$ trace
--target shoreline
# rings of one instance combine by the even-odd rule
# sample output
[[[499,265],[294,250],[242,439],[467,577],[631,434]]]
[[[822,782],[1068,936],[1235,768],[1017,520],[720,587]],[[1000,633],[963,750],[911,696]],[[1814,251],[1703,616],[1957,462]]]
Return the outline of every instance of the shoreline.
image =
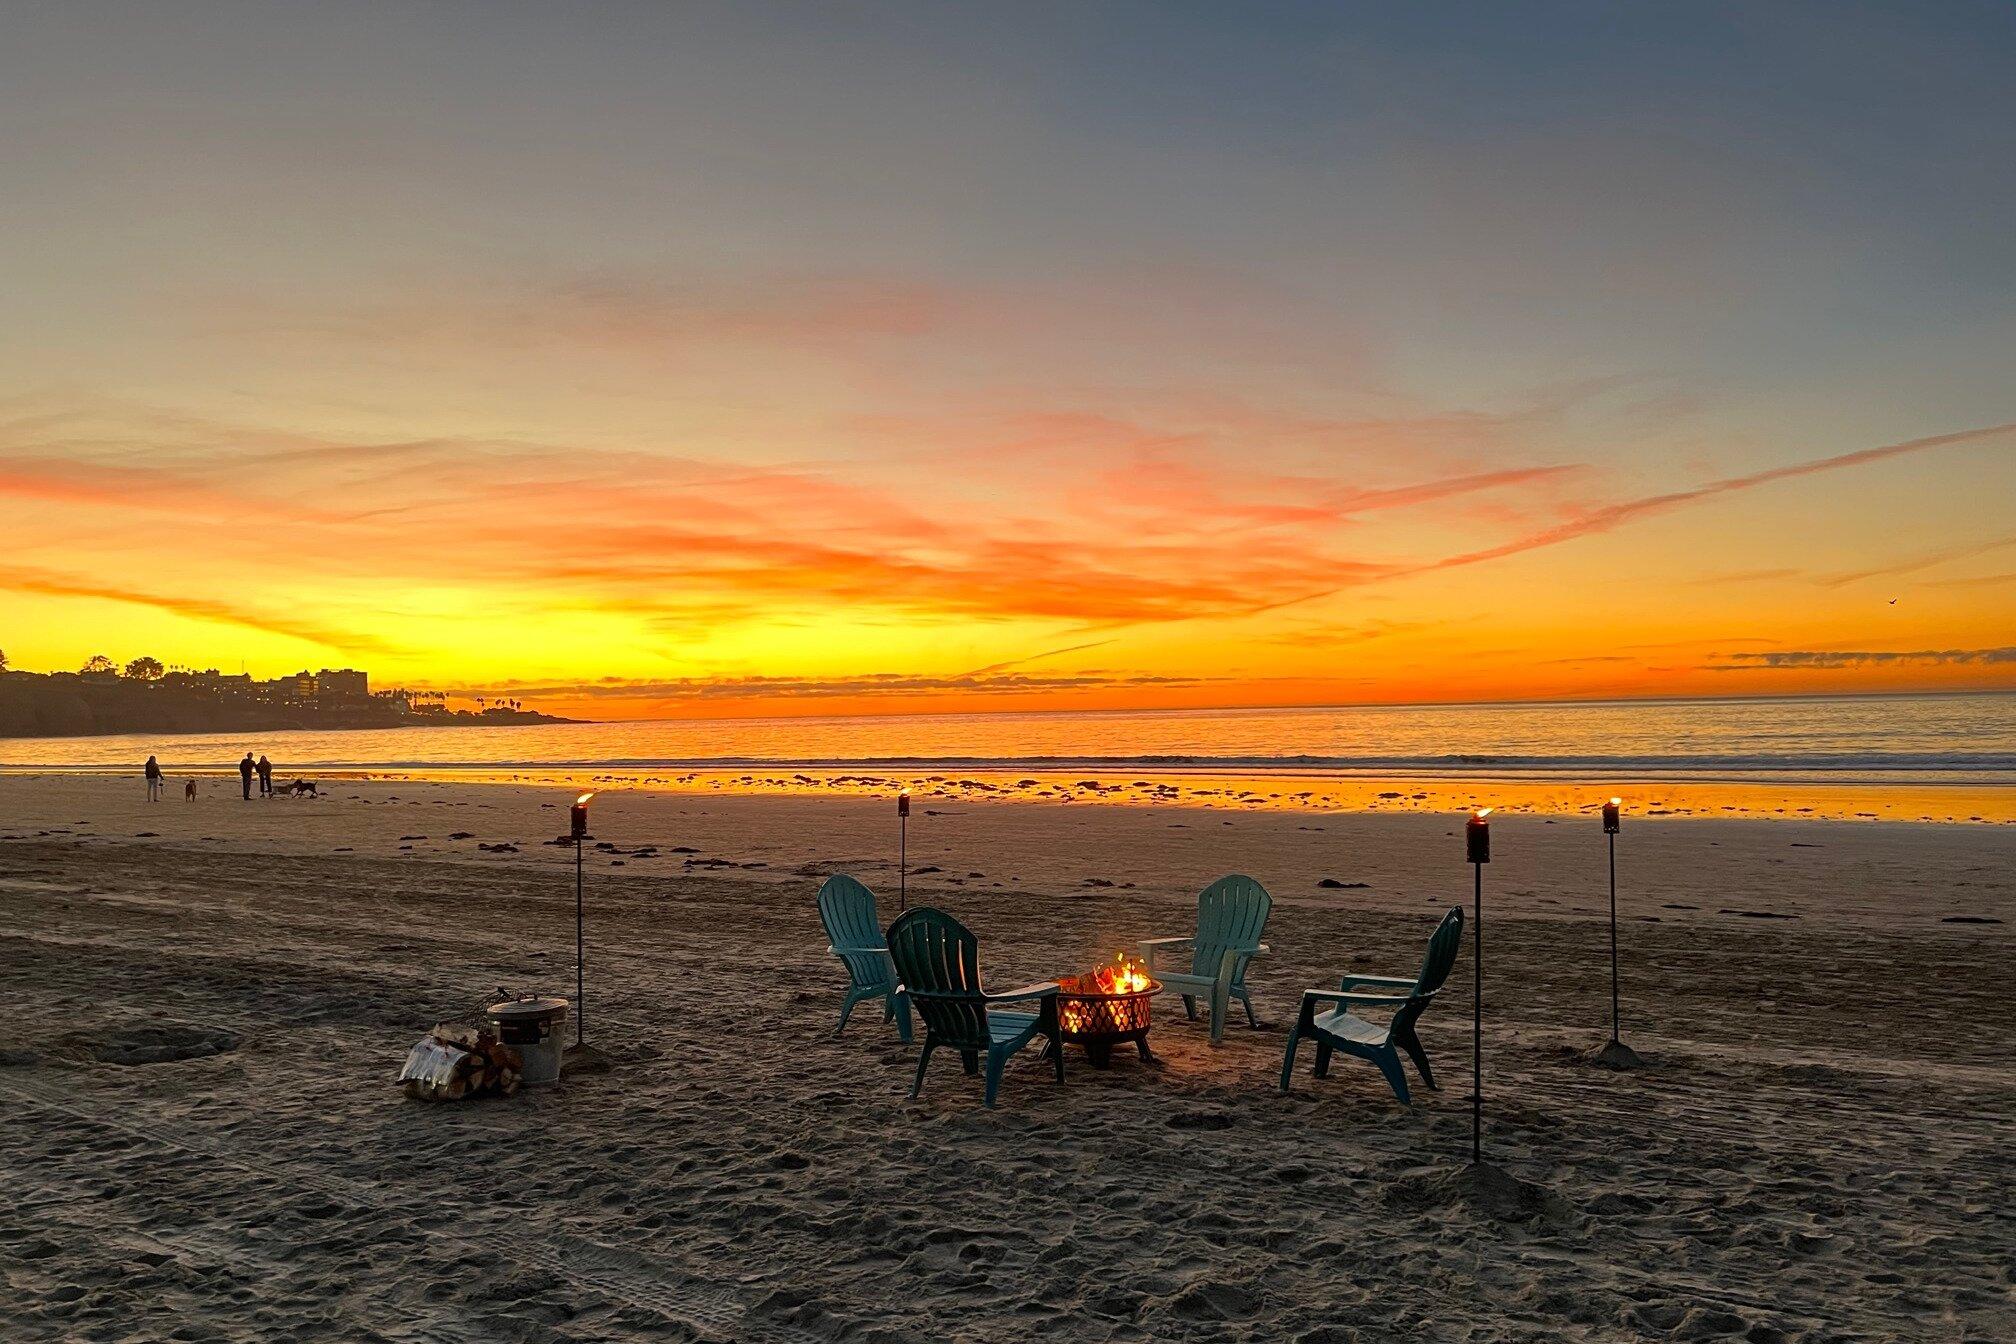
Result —
[[[1088,900],[1123,899],[1139,892],[1192,893],[1225,871],[1250,873],[1285,905],[1414,911],[1424,902],[1468,900],[1471,874],[1462,861],[1462,810],[1303,811],[1152,802],[980,802],[916,795],[907,833],[907,873],[899,884],[897,818],[887,796],[599,789],[592,803],[586,870],[596,880],[681,882],[712,874],[806,895],[830,871],[849,871],[892,898],[902,884],[913,900],[1068,891]],[[79,844],[86,852],[128,848],[472,865],[491,871],[551,870],[571,880],[574,846],[556,842],[582,781],[327,780],[318,798],[240,799],[237,778],[203,783],[193,804],[172,788],[163,803],[146,803],[141,780],[0,777],[0,844]],[[1722,925],[1770,922],[1789,931],[1872,921],[1936,926],[1943,919],[2002,921],[2016,915],[2016,897],[2002,876],[2011,842],[1995,827],[1801,816],[1760,820],[1731,814],[1643,817],[1626,814],[1618,851],[1622,911],[1633,921]],[[1606,849],[1598,820],[1507,808],[1492,815],[1496,851],[1486,888],[1493,913],[1514,918],[1596,917]],[[1712,901],[1675,895],[1706,886]]]
[[[366,781],[637,792],[694,797],[734,796],[887,800],[907,785],[916,805],[1182,807],[1234,813],[1456,815],[1489,805],[1503,813],[1560,818],[1590,818],[1610,795],[1625,797],[1626,816],[1634,819],[1892,822],[1964,826],[2016,825],[2016,787],[2000,782],[1937,780],[1735,779],[1730,780],[1453,775],[1425,776],[1131,770],[1098,778],[1076,769],[905,772],[727,767],[670,772],[634,769],[544,767],[394,768],[372,765],[325,768],[275,764],[275,780]],[[115,779],[137,774],[137,765],[88,765],[59,768],[0,764],[0,779]],[[172,780],[237,780],[231,766],[186,767],[170,761],[162,766]]]

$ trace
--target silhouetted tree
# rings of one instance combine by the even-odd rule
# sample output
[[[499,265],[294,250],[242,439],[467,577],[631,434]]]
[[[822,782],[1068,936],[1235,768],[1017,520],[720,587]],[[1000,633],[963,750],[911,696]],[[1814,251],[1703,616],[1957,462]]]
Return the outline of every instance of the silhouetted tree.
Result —
[[[123,675],[128,678],[149,681],[158,679],[164,675],[164,666],[159,660],[149,656],[142,656],[131,661],[126,665]]]
[[[0,650],[0,672],[4,672],[7,668],[7,659],[4,650]]]
[[[87,674],[100,674],[116,671],[116,664],[105,654],[94,654],[81,667],[80,672]]]

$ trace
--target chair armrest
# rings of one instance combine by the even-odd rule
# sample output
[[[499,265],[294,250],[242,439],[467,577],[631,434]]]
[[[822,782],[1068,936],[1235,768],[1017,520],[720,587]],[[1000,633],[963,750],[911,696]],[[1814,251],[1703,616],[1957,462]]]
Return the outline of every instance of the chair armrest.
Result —
[[[1391,996],[1356,993],[1342,990],[1336,991],[1313,989],[1305,992],[1303,997],[1305,1005],[1317,1002],[1333,1002],[1371,1006],[1402,1006],[1411,1001],[1414,996]]]
[[[878,954],[887,955],[888,949],[882,946],[843,947],[829,944],[828,952],[834,955],[855,954]]]
[[[1060,986],[1055,980],[1030,984],[1015,990],[997,993],[991,992],[984,996],[988,1003],[1002,1003],[1054,996],[1059,992]]]
[[[1180,944],[1194,944],[1196,938],[1189,936],[1184,937],[1166,937],[1140,941],[1137,945],[1144,951],[1155,948]]]
[[[1370,986],[1390,988],[1412,989],[1417,981],[1411,978],[1347,975],[1341,978],[1339,988],[1343,991],[1349,991],[1360,986]]]

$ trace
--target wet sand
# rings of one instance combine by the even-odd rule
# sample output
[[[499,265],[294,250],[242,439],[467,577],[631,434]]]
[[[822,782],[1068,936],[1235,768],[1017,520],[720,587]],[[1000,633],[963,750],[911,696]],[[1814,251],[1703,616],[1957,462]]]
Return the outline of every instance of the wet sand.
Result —
[[[866,1007],[836,1040],[840,969],[825,953],[811,897],[823,872],[854,871],[895,905],[895,820],[885,800],[616,792],[594,804],[588,1030],[619,1070],[511,1099],[437,1108],[403,1100],[390,1082],[406,1049],[433,1020],[467,1018],[498,989],[572,988],[572,850],[540,844],[564,829],[567,797],[550,790],[412,781],[332,782],[321,800],[145,802],[137,780],[0,778],[0,968],[11,988],[0,1066],[0,1326],[6,1339],[439,1340],[1084,1340],[2001,1339],[2015,1334],[2006,1192],[2016,1160],[2016,1017],[2007,1000],[2016,840],[2005,826],[1631,818],[1621,841],[1626,1036],[1656,1067],[1614,1074],[1586,1062],[1608,1034],[1602,838],[1592,819],[1515,814],[1497,821],[1487,884],[1486,1150],[1517,1184],[1467,1184],[1469,956],[1422,1027],[1443,1088],[1403,1108],[1362,1063],[1276,1090],[1284,1032],[1300,991],[1350,971],[1410,973],[1440,911],[1470,897],[1457,816],[918,799],[909,892],[970,922],[997,985],[1081,970],[1114,947],[1185,930],[1197,887],[1226,870],[1252,872],[1277,896],[1268,956],[1250,977],[1265,1030],[1230,1029],[1221,1048],[1163,999],[1152,1038],[1164,1067],[1091,1070],[1074,1050],[1061,1087],[1027,1054],[1010,1066],[995,1113],[952,1059],[937,1060],[920,1102],[904,1100],[915,1056]]]

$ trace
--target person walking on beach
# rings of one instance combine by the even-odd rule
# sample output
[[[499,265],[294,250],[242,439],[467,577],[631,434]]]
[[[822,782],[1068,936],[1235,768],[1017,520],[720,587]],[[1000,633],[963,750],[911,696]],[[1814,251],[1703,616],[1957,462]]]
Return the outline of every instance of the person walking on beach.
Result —
[[[162,796],[164,785],[162,771],[155,756],[150,755],[147,759],[144,768],[144,773],[147,785],[147,795],[149,803],[159,801]]]
[[[252,798],[252,779],[255,768],[254,759],[249,750],[239,764],[244,799],[248,801]]]
[[[256,767],[258,776],[260,793],[262,797],[270,797],[273,791],[272,786],[272,766],[268,757],[263,754],[258,758]]]

